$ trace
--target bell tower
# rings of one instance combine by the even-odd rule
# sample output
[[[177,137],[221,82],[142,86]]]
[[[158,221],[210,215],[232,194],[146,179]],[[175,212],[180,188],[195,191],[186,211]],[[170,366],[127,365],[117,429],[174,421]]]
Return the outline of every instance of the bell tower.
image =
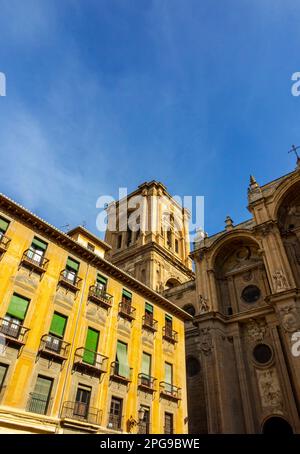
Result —
[[[105,240],[113,248],[105,254],[107,259],[156,291],[160,292],[193,279],[192,263],[190,258],[189,225],[190,213],[184,208],[167,192],[166,188],[162,183],[155,181],[143,183],[132,193],[115,203],[109,205],[107,209],[108,223]]]

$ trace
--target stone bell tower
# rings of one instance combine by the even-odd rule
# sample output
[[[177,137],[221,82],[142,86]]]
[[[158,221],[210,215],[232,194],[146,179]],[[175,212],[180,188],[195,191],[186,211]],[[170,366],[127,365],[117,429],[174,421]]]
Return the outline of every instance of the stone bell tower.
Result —
[[[180,206],[178,202],[170,196],[162,183],[155,181],[142,183],[134,192],[107,207],[108,220],[108,226],[104,240],[113,247],[106,255],[107,259],[156,291],[160,292],[193,279],[192,263],[189,255],[190,251],[189,232],[188,226],[190,215],[188,211]]]

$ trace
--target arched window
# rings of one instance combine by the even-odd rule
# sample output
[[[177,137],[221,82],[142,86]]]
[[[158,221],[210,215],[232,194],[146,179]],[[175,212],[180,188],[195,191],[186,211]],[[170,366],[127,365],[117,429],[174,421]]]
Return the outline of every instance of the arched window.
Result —
[[[196,312],[194,305],[190,304],[188,304],[184,306],[183,309],[185,311],[191,315],[194,316]]]

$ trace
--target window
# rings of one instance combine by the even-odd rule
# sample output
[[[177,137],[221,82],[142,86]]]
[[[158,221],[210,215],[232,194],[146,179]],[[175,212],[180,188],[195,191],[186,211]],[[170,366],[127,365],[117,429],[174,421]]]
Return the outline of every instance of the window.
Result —
[[[269,363],[272,358],[273,354],[271,348],[266,344],[260,343],[255,346],[253,350],[253,354],[254,358],[257,362],[261,364],[265,364]]]
[[[89,249],[89,250],[94,252],[95,251],[95,247],[92,243],[88,242],[87,245],[87,249]]]
[[[0,392],[2,388],[4,383],[8,368],[8,366],[3,364],[0,364]]]
[[[152,326],[153,322],[153,306],[150,304],[146,302],[145,305],[145,322],[151,326]]]
[[[170,249],[172,245],[172,234],[170,229],[168,229],[167,232],[167,245]]]
[[[194,316],[196,311],[195,312],[195,307],[191,304],[187,304],[189,305],[185,305],[183,308],[183,310],[190,314],[190,315]]]
[[[38,264],[40,264],[47,248],[47,243],[43,241],[36,237],[34,237],[34,238],[31,245],[29,250],[27,252],[27,257]]]
[[[117,341],[116,363],[116,367],[115,374],[122,377],[129,378],[130,374],[130,371],[128,363],[127,352],[127,344],[124,343],[120,341]]]
[[[88,328],[85,345],[85,348],[83,357],[83,361],[88,364],[93,365],[94,365],[96,361],[98,345],[100,333],[92,328]]]
[[[127,234],[127,246],[128,248],[131,244],[132,240],[132,233],[131,229],[128,229]]]
[[[107,286],[107,278],[103,276],[98,273],[97,276],[96,280],[96,284],[97,290],[101,291],[102,292],[106,292]]]
[[[5,234],[7,230],[9,225],[9,221],[5,220],[4,218],[0,217],[0,240],[4,234]]]
[[[197,358],[196,358],[192,356],[188,356],[186,364],[187,376],[190,377],[196,376],[200,371],[200,364]]]
[[[34,391],[31,395],[29,402],[29,406],[28,411],[35,413],[43,414],[47,413],[53,381],[51,378],[44,377],[39,375],[37,379]]]
[[[143,352],[142,355],[142,367],[141,384],[148,387],[151,387],[151,359],[152,359],[150,354]]]
[[[175,239],[175,252],[178,253],[179,251],[179,244],[178,239]]]
[[[173,325],[172,321],[172,317],[170,315],[166,314],[165,317],[165,335],[169,337],[172,337]]]
[[[120,249],[122,245],[122,235],[118,235],[117,240],[117,248]]]
[[[173,434],[173,414],[169,413],[165,413],[164,422],[164,433],[167,434]]]
[[[166,362],[165,365],[165,391],[172,394],[173,374],[173,365],[169,363]]]
[[[88,415],[90,402],[91,398],[91,388],[83,385],[79,385],[77,389],[76,398],[74,409],[74,415],[82,417],[82,418],[86,419]]]
[[[64,336],[65,329],[67,321],[67,317],[58,313],[54,313],[52,319],[51,325],[49,331],[49,336],[47,337],[46,348],[53,351],[58,352],[60,352],[62,344],[62,340]]]
[[[261,295],[260,289],[256,286],[254,285],[250,285],[246,287],[245,287],[242,293],[242,299],[247,303],[254,303],[259,300],[259,299]]]
[[[141,406],[141,410],[143,415],[142,419],[139,420],[138,429],[138,433],[141,434],[149,434],[150,432],[150,408],[146,406]]]
[[[122,414],[123,400],[112,396],[110,408],[109,417],[108,427],[117,430],[121,430],[122,426]]]
[[[29,303],[29,300],[17,294],[13,294],[11,301],[1,327],[1,332],[11,337],[18,338],[19,336],[22,323],[25,318]]]
[[[129,305],[131,305],[132,299],[132,293],[128,291],[125,289],[123,289],[122,294],[122,303]]]
[[[69,280],[70,282],[75,283],[77,274],[79,269],[79,263],[70,257],[68,257],[66,265],[65,274],[65,278]]]

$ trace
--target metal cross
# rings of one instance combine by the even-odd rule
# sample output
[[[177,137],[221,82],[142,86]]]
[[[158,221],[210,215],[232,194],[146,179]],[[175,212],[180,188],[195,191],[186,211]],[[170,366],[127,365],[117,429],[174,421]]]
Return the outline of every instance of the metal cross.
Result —
[[[291,151],[290,149],[288,153],[294,152],[298,160],[299,158],[299,156],[297,151],[300,147],[300,146],[298,146],[292,145]]]

